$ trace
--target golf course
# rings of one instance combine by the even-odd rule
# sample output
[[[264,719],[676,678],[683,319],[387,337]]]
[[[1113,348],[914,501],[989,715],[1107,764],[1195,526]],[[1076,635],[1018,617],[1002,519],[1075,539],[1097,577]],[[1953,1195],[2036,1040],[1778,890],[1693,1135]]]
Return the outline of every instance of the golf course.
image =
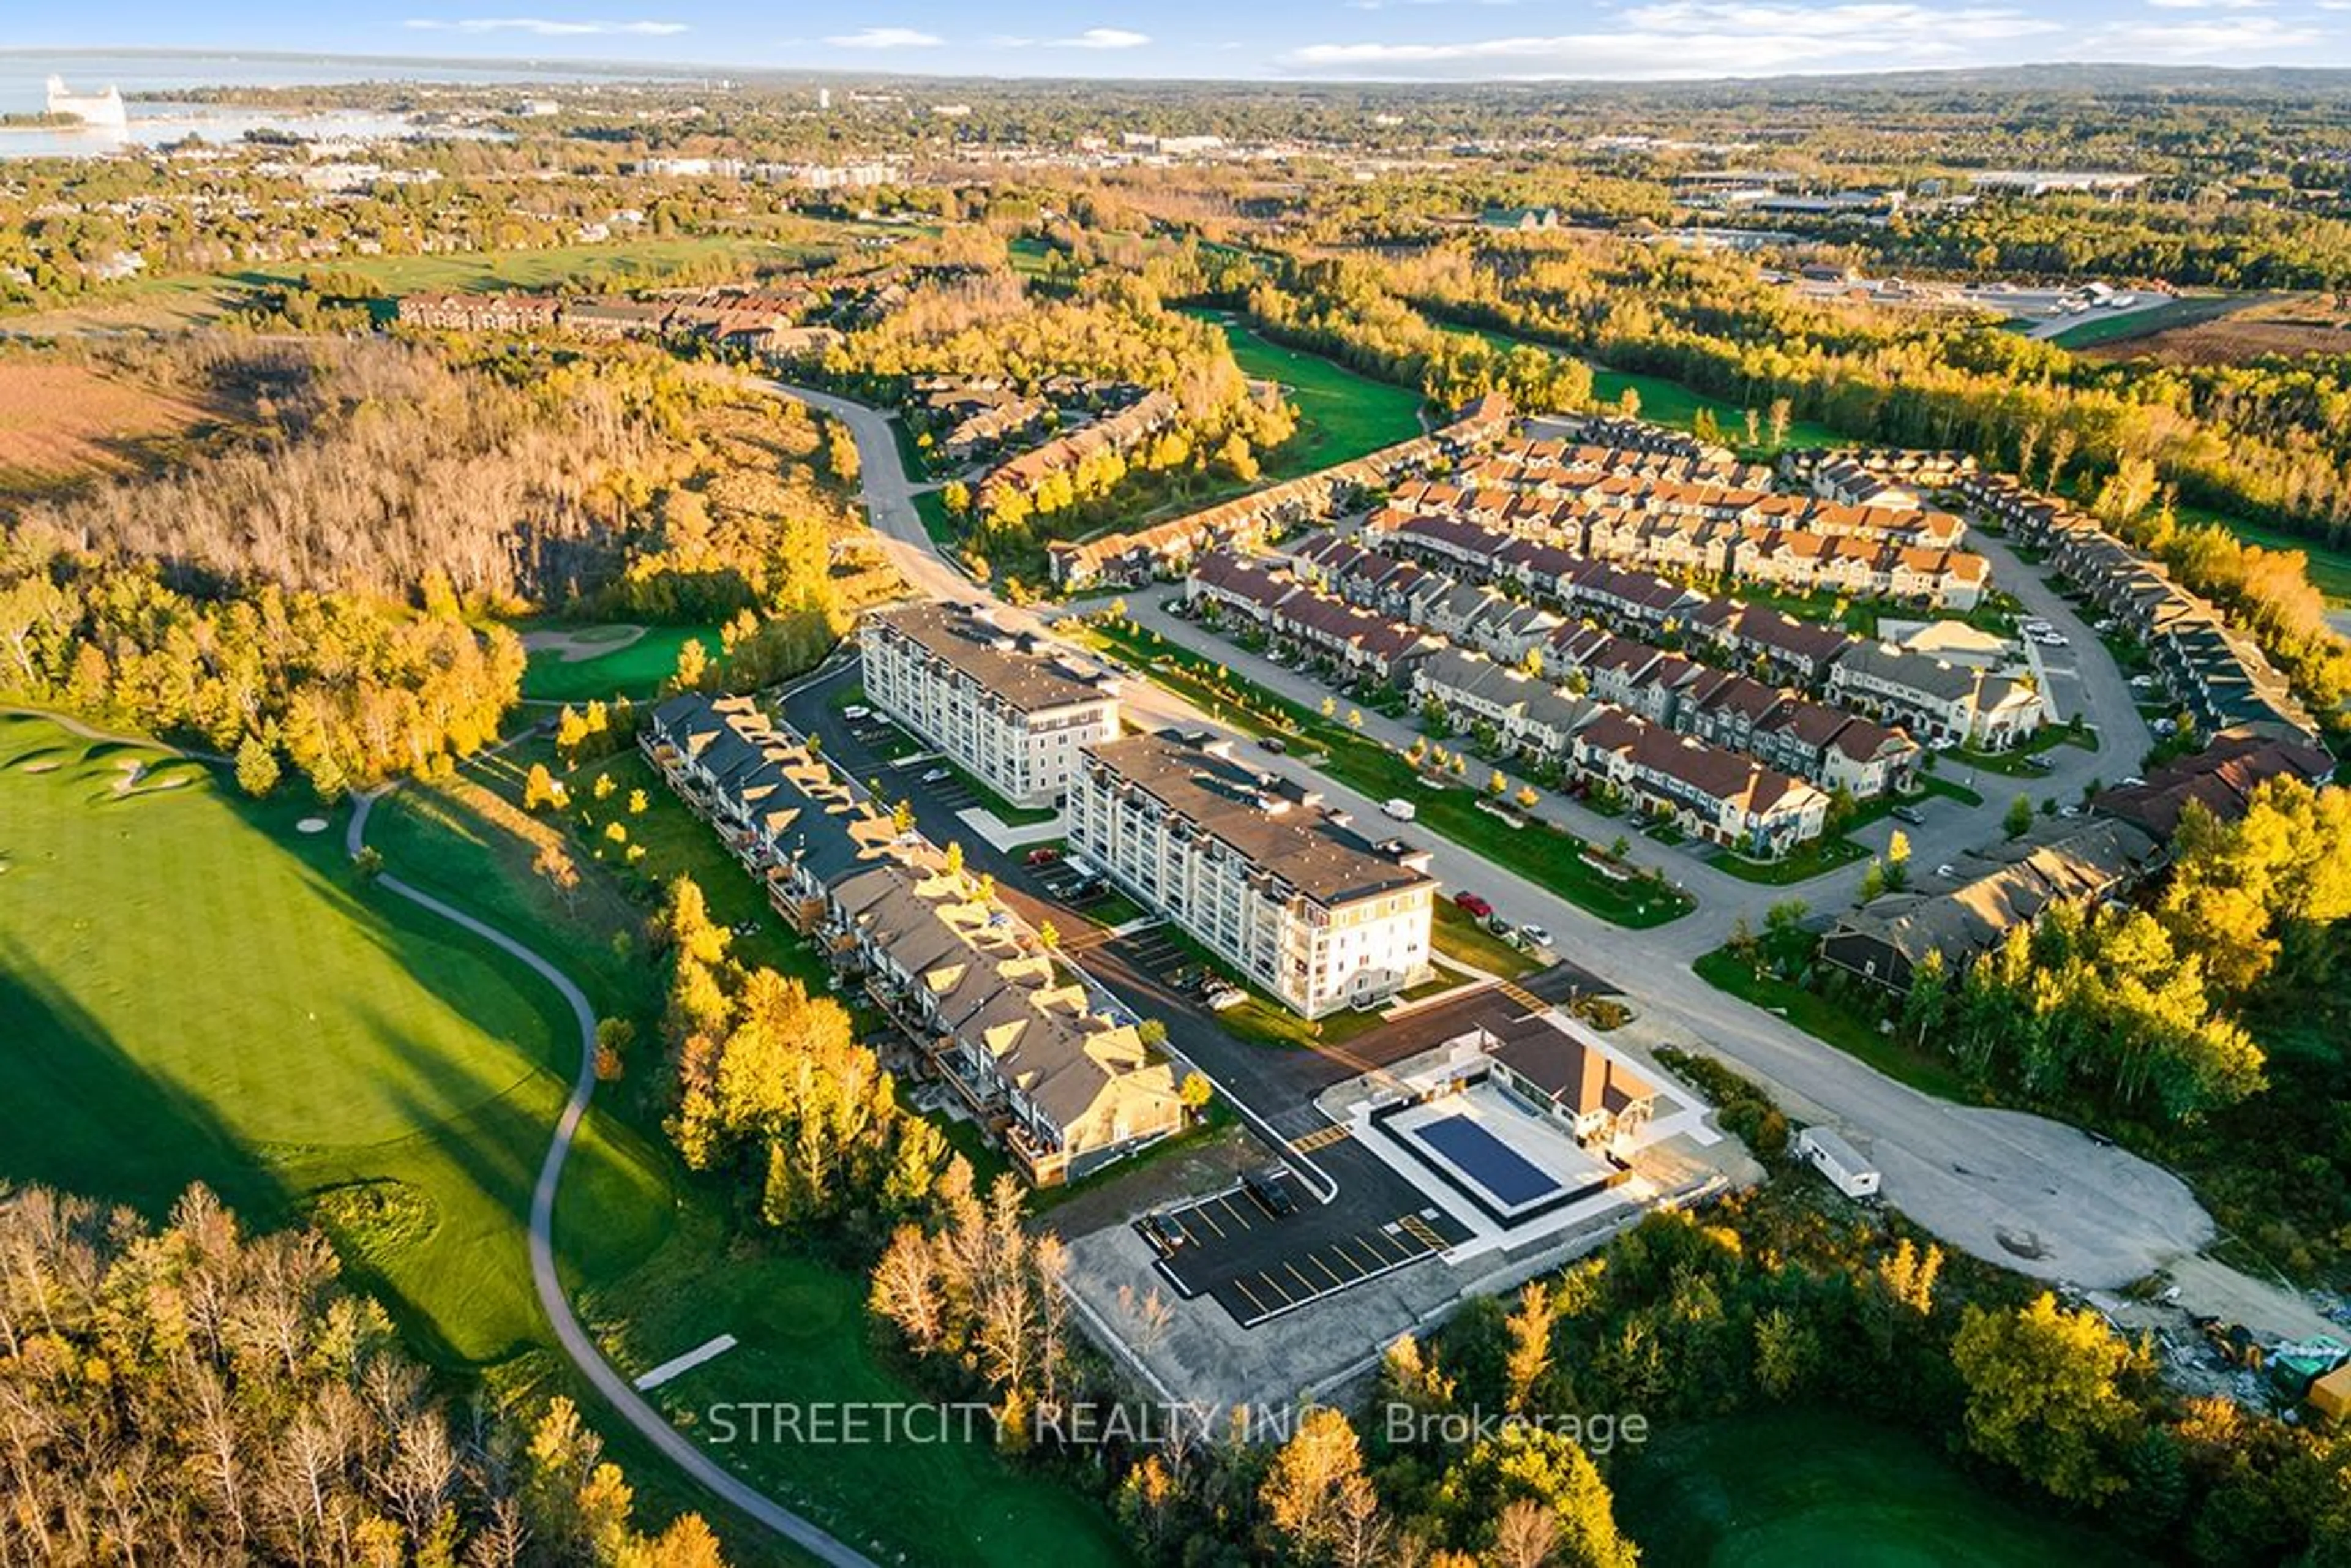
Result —
[[[192,1181],[211,1185],[254,1230],[310,1221],[328,1230],[353,1283],[384,1301],[407,1339],[461,1387],[571,1394],[593,1416],[600,1408],[559,1355],[533,1294],[526,1245],[529,1194],[576,1061],[577,1034],[553,991],[496,950],[359,878],[342,851],[346,807],[326,810],[290,788],[260,804],[245,800],[211,767],[150,744],[89,737],[44,717],[0,714],[0,1032],[14,1134],[0,1149],[0,1181],[44,1183],[160,1216]],[[690,1431],[701,1403],[719,1399],[874,1401],[914,1396],[879,1359],[864,1325],[862,1276],[744,1239],[721,1189],[692,1181],[620,1084],[590,1113],[568,1166],[553,1227],[560,1272],[612,1357],[632,1374],[726,1331],[744,1348],[663,1393]],[[1045,1531],[1071,1564],[1120,1561],[1108,1521],[1077,1494],[1008,1468],[985,1443],[901,1448],[768,1447],[726,1456],[764,1489],[893,1563],[1015,1563]],[[642,968],[512,875],[498,853],[505,831],[453,797],[411,786],[379,809],[389,813],[413,789],[425,808],[383,836],[390,870],[478,911],[579,975],[602,1009]],[[615,1422],[604,1433],[652,1515],[698,1508],[727,1534],[731,1562],[799,1562],[692,1487]],[[959,1545],[893,1500],[906,1486],[968,1527]],[[686,841],[684,822],[642,822],[652,841]],[[574,965],[592,944],[601,962]]]

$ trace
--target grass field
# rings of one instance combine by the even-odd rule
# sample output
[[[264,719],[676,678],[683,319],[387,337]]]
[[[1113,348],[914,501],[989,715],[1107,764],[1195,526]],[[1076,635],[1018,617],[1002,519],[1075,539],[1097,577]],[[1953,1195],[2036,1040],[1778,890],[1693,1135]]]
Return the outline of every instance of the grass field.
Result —
[[[2047,340],[2068,350],[2108,348],[2209,323],[2258,302],[2262,297],[2251,295],[2191,295],[2144,310],[2101,315],[2052,335]],[[2110,359],[2129,358],[2143,350],[2143,347],[2101,353],[2093,357]]]
[[[2181,521],[2218,524],[2249,543],[2274,550],[2299,550],[2306,556],[2308,577],[2331,604],[2351,604],[2351,542],[2336,545],[2199,507],[2181,505],[2175,509]]]
[[[0,1044],[15,1125],[40,1133],[9,1139],[0,1172],[160,1210],[193,1179],[214,1184],[256,1227],[287,1224],[324,1192],[364,1183],[405,1221],[354,1233],[362,1283],[383,1297],[420,1348],[448,1366],[478,1367],[517,1354],[539,1335],[522,1243],[529,1186],[565,1087],[573,1040],[555,998],[501,959],[391,898],[356,890],[343,863],[339,830],[307,837],[291,831],[308,805],[250,809],[224,791],[202,767],[148,749],[80,741],[43,720],[0,717],[0,981],[11,993]],[[601,1213],[590,1246],[575,1259],[583,1279],[609,1273],[651,1249],[667,1209],[661,1162],[631,1138],[614,1136],[588,1156],[582,1177]],[[153,765],[139,789],[117,794],[130,762]],[[329,1218],[364,1208],[346,1195]]]
[[[1619,1523],[1639,1542],[1646,1568],[1751,1568],[1800,1563],[1817,1568],[2032,1568],[2059,1562],[2079,1568],[2121,1568],[2132,1556],[2085,1528],[2041,1517],[1973,1480],[1927,1439],[1911,1432],[1832,1409],[1769,1410],[1666,1429],[1613,1476]]]
[[[563,285],[615,291],[648,286],[678,272],[719,261],[740,266],[797,267],[824,254],[822,247],[747,236],[648,237],[528,250],[452,253],[425,256],[346,256],[319,263],[266,267],[226,276],[225,282],[252,286],[283,284],[312,272],[365,278],[386,298],[419,291],[480,291],[509,288],[539,289]]]
[[[1267,455],[1263,475],[1269,481],[1288,478],[1352,460],[1377,449],[1415,437],[1422,432],[1417,414],[1422,400],[1416,391],[1368,378],[1325,358],[1275,344],[1244,325],[1216,314],[1196,313],[1221,327],[1242,371],[1253,379],[1278,381],[1300,413],[1299,427],[1291,440]]]
[[[528,637],[532,632],[560,632],[575,639],[573,653],[591,648],[594,637],[608,635],[612,651],[567,658],[563,651],[549,647],[530,650],[521,694],[529,699],[576,702],[625,695],[636,701],[652,695],[675,673],[680,649],[688,638],[700,639],[714,666],[724,659],[715,627],[653,626],[631,640],[623,627],[568,627],[550,622],[524,622],[516,628]]]

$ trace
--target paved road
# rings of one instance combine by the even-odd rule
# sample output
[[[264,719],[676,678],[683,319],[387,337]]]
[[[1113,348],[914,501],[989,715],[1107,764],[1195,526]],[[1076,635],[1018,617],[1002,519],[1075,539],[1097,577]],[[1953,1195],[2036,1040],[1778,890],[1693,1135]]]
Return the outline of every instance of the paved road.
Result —
[[[1761,1081],[1802,1119],[1834,1123],[1855,1137],[1881,1166],[1887,1199],[1948,1242],[2033,1275],[2116,1287],[2208,1242],[2213,1227],[2185,1185],[2165,1170],[2044,1117],[1943,1103],[1887,1078],[1773,1015],[1711,988],[1687,967],[1694,953],[1717,945],[1737,913],[1730,894],[1719,888],[1715,909],[1657,931],[1632,932],[1608,925],[1512,873],[1442,839],[1431,839],[1435,874],[1449,886],[1476,888],[1511,917],[1547,925],[1562,953],[1620,987],[1639,1008],[1641,1033],[1654,1042],[1698,1045]],[[990,596],[941,559],[921,525],[886,418],[871,409],[824,394],[776,388],[847,421],[858,444],[872,517],[918,593],[971,601]],[[2098,653],[2073,612],[2012,559],[1994,556],[2030,608],[2076,636],[2074,653]],[[1332,803],[1374,821],[1378,804],[1290,758],[1254,753],[1259,764],[1316,788]],[[1136,682],[1123,695],[1141,722],[1205,723],[1207,717],[1157,686]],[[2087,660],[2086,692],[2102,712],[2135,716],[2119,679],[2101,654]],[[1946,829],[1931,818],[1915,853],[1923,861],[1989,838],[1972,822]],[[2082,752],[2038,788],[2054,790],[2098,761]],[[1043,625],[1036,614],[998,602],[996,612],[1008,625]],[[2009,796],[1993,788],[1979,813],[1995,822]],[[1823,907],[1830,878],[1802,891]],[[1788,890],[1763,890],[1737,897],[1784,898]],[[2128,741],[2116,747],[2136,763],[2139,752]]]
[[[819,1560],[840,1568],[877,1568],[872,1560],[742,1481],[680,1433],[607,1362],[575,1314],[559,1279],[551,1238],[554,1204],[568,1157],[595,1088],[595,1011],[582,989],[552,963],[508,934],[386,873],[376,883],[513,956],[554,988],[570,1009],[580,1037],[580,1061],[534,1187],[528,1224],[528,1254],[537,1297],[567,1357],[624,1420],[697,1484]],[[346,833],[346,848],[355,856],[364,844],[365,828],[379,793],[358,796]]]

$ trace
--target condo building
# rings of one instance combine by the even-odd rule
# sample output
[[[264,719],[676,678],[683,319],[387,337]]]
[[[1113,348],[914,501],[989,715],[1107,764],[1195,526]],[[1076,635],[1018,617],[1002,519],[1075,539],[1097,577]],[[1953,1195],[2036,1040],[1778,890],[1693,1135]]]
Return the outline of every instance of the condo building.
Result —
[[[1025,809],[1052,805],[1066,792],[1084,746],[1118,736],[1117,682],[1027,633],[1014,633],[997,626],[984,611],[924,601],[867,613],[859,629],[864,691],[871,705],[903,724],[1009,803]]]
[[[1174,922],[1297,1013],[1312,1019],[1340,1009],[1377,1004],[1429,977],[1433,882],[1429,853],[1323,807],[1319,794],[1238,761],[1228,738],[1165,730],[1088,747],[1071,785],[1066,810],[1070,846],[1097,862],[1113,881]]]

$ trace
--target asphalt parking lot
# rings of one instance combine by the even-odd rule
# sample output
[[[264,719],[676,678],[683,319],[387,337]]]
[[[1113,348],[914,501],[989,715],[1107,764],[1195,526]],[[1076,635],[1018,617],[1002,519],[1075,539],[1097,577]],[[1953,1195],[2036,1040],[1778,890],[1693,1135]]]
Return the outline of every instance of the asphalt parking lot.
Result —
[[[1243,1330],[1255,1327],[1364,1282],[1421,1262],[1467,1237],[1456,1222],[1434,1207],[1408,1209],[1382,1218],[1367,1217],[1353,1204],[1322,1209],[1307,1199],[1295,1214],[1278,1215],[1244,1185],[1136,1221],[1148,1241],[1155,1224],[1181,1239],[1155,1265],[1182,1297],[1210,1296]]]

